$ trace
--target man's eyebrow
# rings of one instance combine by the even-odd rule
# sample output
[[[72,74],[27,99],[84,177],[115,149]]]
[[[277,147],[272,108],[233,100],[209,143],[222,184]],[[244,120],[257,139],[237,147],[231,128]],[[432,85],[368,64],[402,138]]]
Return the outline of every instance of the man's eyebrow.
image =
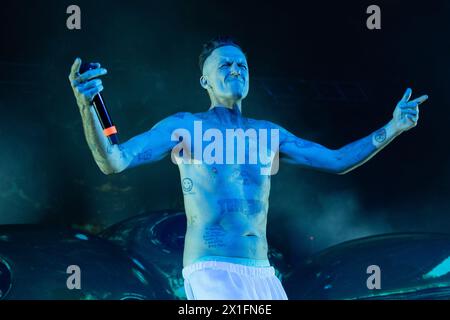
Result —
[[[233,58],[227,57],[222,57],[219,59],[219,63],[234,61],[238,62],[236,63],[241,63],[245,64],[247,63],[246,60],[239,57],[237,58],[231,57]]]

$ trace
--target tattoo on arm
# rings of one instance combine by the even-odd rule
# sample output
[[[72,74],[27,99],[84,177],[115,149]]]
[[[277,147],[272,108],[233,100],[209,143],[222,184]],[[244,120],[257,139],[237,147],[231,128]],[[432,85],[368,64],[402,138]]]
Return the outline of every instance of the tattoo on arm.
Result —
[[[301,139],[294,136],[289,136],[283,143],[283,145],[293,152],[298,159],[302,159],[299,161],[303,163],[306,165],[313,167],[313,161],[306,155],[307,153],[299,149],[306,149],[311,148],[315,145],[313,142]]]
[[[112,155],[113,154],[115,150],[114,149],[116,145],[110,144],[108,144],[106,151],[108,155]],[[119,151],[119,155],[118,155],[120,159],[124,159],[124,152],[123,154],[124,147],[121,145],[117,145],[117,147]]]
[[[379,143],[383,143],[386,139],[386,129],[384,128],[382,128],[375,133],[374,137],[375,141]]]
[[[294,141],[295,145],[299,148],[308,148],[313,146],[314,144],[312,142],[299,139],[295,139]]]
[[[286,138],[283,143],[286,144],[293,144],[298,148],[309,148],[314,146],[314,144],[313,142],[301,139],[294,136],[290,136]]]
[[[385,146],[389,142],[387,130],[383,127],[371,135],[349,144],[345,146],[339,150],[338,154],[340,154],[342,164],[344,168],[344,172],[347,172],[359,166],[367,161],[371,158]]]
[[[366,137],[351,143],[341,148],[339,154],[339,159],[345,161],[347,165],[353,165],[359,163],[364,160],[373,153],[376,149],[372,142],[372,136],[368,136]]]
[[[144,151],[138,154],[137,156],[140,161],[147,161],[152,159],[152,150],[148,150]]]
[[[96,162],[100,168],[104,171],[109,171],[109,164],[107,160],[107,156],[108,148],[110,144],[107,138],[103,136],[103,134],[100,123],[95,117],[92,110],[88,109],[81,112],[82,118],[83,127],[85,135],[86,140]]]

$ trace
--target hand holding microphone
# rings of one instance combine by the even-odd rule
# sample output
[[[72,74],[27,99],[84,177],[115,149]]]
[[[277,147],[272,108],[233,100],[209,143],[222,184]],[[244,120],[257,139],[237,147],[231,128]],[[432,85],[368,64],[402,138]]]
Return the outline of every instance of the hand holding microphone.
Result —
[[[103,133],[107,136],[112,144],[118,144],[117,130],[112,121],[107,109],[103,98],[100,92],[104,89],[101,80],[96,78],[106,74],[107,70],[101,67],[100,63],[82,63],[81,59],[77,58],[73,64],[71,70],[69,77],[79,108],[82,109],[93,105],[103,129]]]

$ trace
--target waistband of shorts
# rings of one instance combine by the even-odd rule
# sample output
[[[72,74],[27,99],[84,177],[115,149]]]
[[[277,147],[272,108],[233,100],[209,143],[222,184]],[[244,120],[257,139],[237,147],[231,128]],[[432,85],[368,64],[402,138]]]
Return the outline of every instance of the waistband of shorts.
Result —
[[[237,257],[215,256],[204,256],[195,260],[194,263],[200,262],[211,261],[216,261],[225,262],[229,263],[242,265],[252,267],[270,267],[270,263],[269,260],[265,259],[257,259],[241,258]]]
[[[183,268],[182,273],[184,278],[186,278],[191,274],[196,271],[208,269],[213,269],[234,272],[242,275],[255,276],[262,276],[262,277],[275,275],[275,271],[268,260],[263,260],[249,259],[229,257],[207,256],[196,260],[194,263]]]

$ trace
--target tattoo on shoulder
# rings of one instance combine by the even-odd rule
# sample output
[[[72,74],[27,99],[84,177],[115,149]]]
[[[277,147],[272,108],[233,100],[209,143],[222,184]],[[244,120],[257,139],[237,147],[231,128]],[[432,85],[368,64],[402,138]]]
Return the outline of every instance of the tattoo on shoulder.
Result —
[[[385,141],[386,139],[386,129],[384,128],[382,128],[375,133],[374,137],[376,142],[381,143]]]

